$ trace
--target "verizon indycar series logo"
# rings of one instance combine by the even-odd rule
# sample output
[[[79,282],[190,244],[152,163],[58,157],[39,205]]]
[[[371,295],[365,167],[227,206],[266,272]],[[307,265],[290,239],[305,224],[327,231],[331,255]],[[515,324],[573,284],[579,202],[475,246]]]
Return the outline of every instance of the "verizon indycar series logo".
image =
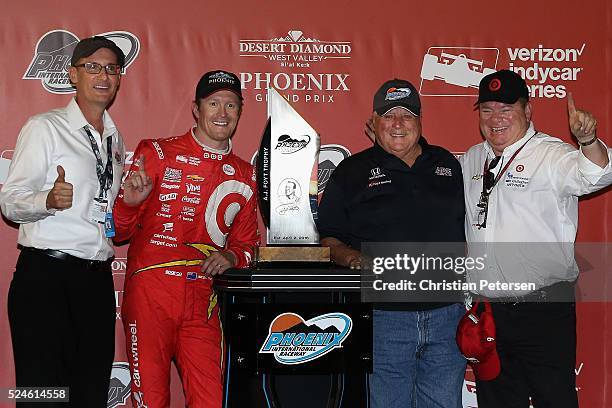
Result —
[[[68,70],[73,52],[80,39],[74,34],[65,30],[54,30],[46,33],[39,39],[35,47],[33,58],[22,79],[29,80],[40,80],[43,86],[47,91],[57,94],[71,93],[75,91],[69,80]],[[137,37],[131,33],[122,30],[98,34],[114,42],[124,53],[126,57],[122,73],[124,74],[139,53],[140,43]]]
[[[107,408],[113,408],[121,405],[125,405],[127,399],[130,394],[130,385],[131,379],[129,367],[129,363],[124,362],[113,363],[112,367],[111,378],[108,393],[108,397]]]
[[[259,352],[273,354],[276,361],[282,364],[289,365],[303,364],[321,357],[335,349],[340,348],[351,332],[353,324],[351,318],[343,313],[330,313],[318,316],[306,321],[300,316],[293,313],[283,313],[275,318],[270,325],[269,333]]]
[[[289,154],[294,153],[306,147],[309,143],[311,139],[309,135],[304,135],[293,138],[288,135],[281,135],[278,140],[275,150],[279,150],[283,154]]]
[[[496,71],[499,53],[497,48],[448,47],[430,47],[424,57],[421,72],[421,81],[419,93],[424,96],[468,96],[477,95],[480,81],[484,76]]]

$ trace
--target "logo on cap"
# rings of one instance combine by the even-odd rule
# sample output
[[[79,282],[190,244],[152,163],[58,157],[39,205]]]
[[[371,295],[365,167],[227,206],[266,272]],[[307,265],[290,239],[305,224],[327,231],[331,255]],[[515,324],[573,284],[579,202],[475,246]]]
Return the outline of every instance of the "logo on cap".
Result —
[[[499,79],[495,78],[491,80],[489,84],[489,90],[492,91],[498,91],[501,87],[501,82]]]
[[[216,83],[221,83],[226,82],[230,84],[234,84],[235,82],[234,78],[232,76],[225,72],[220,71],[214,74],[209,77],[209,84]]]
[[[387,92],[385,99],[387,101],[393,101],[409,97],[412,91],[408,88],[390,88]]]

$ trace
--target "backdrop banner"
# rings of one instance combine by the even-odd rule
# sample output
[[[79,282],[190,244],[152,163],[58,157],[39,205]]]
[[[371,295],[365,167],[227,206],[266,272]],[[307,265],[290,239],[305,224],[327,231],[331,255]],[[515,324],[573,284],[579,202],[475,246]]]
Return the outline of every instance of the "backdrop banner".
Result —
[[[66,71],[77,40],[94,35],[103,35],[117,42],[127,56],[120,89],[110,112],[126,142],[128,167],[133,162],[133,151],[141,139],[169,137],[185,133],[194,122],[191,111],[195,86],[203,73],[217,68],[232,71],[241,79],[245,107],[232,143],[237,154],[250,162],[256,155],[267,118],[267,89],[273,86],[320,136],[318,183],[319,197],[339,161],[372,145],[364,131],[366,121],[372,116],[372,97],[382,83],[395,77],[412,81],[421,95],[423,132],[429,144],[440,145],[458,155],[482,140],[478,127],[478,113],[474,109],[480,78],[497,69],[511,69],[526,79],[532,99],[535,128],[576,145],[568,128],[567,95],[571,92],[578,108],[592,112],[598,120],[598,137],[611,146],[612,2],[604,0],[541,2],[518,0],[503,6],[482,0],[466,2],[382,3],[313,0],[309,2],[289,3],[281,1],[220,3],[208,1],[174,0],[169,8],[142,0],[89,3],[72,0],[52,2],[0,0],[0,61],[3,68],[0,75],[0,185],[5,181],[19,130],[30,116],[66,105],[74,93]],[[612,407],[612,362],[607,351],[612,349],[612,307],[607,297],[578,303],[578,346],[575,372],[580,403],[584,407]],[[17,226],[5,220],[0,225],[0,362],[0,388],[14,387],[13,355],[6,308],[8,291],[17,257]],[[129,406],[129,376],[121,315],[127,245],[117,248],[113,269],[116,298],[116,352],[108,408]],[[578,243],[606,243],[612,242],[612,192],[608,189],[581,199]],[[474,377],[468,370],[463,391],[464,408],[477,407]],[[185,406],[179,379],[173,368],[172,407]],[[602,273],[598,283],[584,273],[590,287],[608,288],[611,278]],[[301,186],[305,205],[312,188]]]

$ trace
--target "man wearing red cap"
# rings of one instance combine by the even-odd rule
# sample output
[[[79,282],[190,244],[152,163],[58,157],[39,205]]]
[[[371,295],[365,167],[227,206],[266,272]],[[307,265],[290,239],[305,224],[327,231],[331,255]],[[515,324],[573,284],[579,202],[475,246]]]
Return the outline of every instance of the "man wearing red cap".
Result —
[[[579,144],[579,149],[537,130],[531,121],[533,111],[525,81],[513,71],[503,70],[484,77],[480,83],[478,105],[480,129],[485,141],[471,148],[460,160],[463,171],[466,207],[465,229],[471,257],[485,256],[485,269],[468,272],[468,281],[477,285],[476,294],[491,301],[497,336],[495,340],[501,365],[500,375],[491,380],[488,375],[477,379],[477,395],[479,408],[528,407],[530,395],[536,407],[578,407],[575,385],[576,329],[574,294],[574,283],[579,274],[572,250],[577,231],[578,197],[598,190],[612,183],[611,151],[598,139],[596,133],[597,123],[591,114],[576,109],[571,94],[568,98],[569,128]]]
[[[231,141],[241,114],[242,100],[240,80],[231,72],[212,71],[205,74],[198,83],[192,108],[196,124],[185,135],[155,140],[142,140],[135,152],[136,158],[114,211],[118,241],[130,240],[122,315],[127,341],[127,350],[132,376],[132,399],[134,406],[167,407],[170,403],[170,365],[174,360],[183,383],[187,406],[192,407],[220,407],[222,399],[224,341],[220,324],[216,293],[212,289],[212,276],[222,273],[229,268],[248,266],[258,241],[254,171],[251,165],[234,155]]]

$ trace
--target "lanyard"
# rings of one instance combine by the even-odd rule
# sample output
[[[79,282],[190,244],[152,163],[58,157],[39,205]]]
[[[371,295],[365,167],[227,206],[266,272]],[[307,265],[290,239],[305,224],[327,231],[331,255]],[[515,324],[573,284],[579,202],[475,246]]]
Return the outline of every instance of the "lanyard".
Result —
[[[484,175],[489,171],[488,166],[488,157],[486,158],[483,169],[483,191],[488,195],[489,193],[494,187],[501,178],[515,158],[519,153],[525,146],[538,132],[536,131],[530,138],[521,145],[519,149],[514,153],[506,164],[497,175],[494,180],[489,190],[485,191],[486,190],[484,180]]]
[[[96,159],[96,171],[100,187],[99,198],[103,198],[106,194],[106,191],[111,188],[113,181],[113,172],[112,149],[112,136],[107,137],[107,159],[106,166],[104,167],[99,149],[95,140],[86,124],[83,128],[91,143],[92,150]]]

